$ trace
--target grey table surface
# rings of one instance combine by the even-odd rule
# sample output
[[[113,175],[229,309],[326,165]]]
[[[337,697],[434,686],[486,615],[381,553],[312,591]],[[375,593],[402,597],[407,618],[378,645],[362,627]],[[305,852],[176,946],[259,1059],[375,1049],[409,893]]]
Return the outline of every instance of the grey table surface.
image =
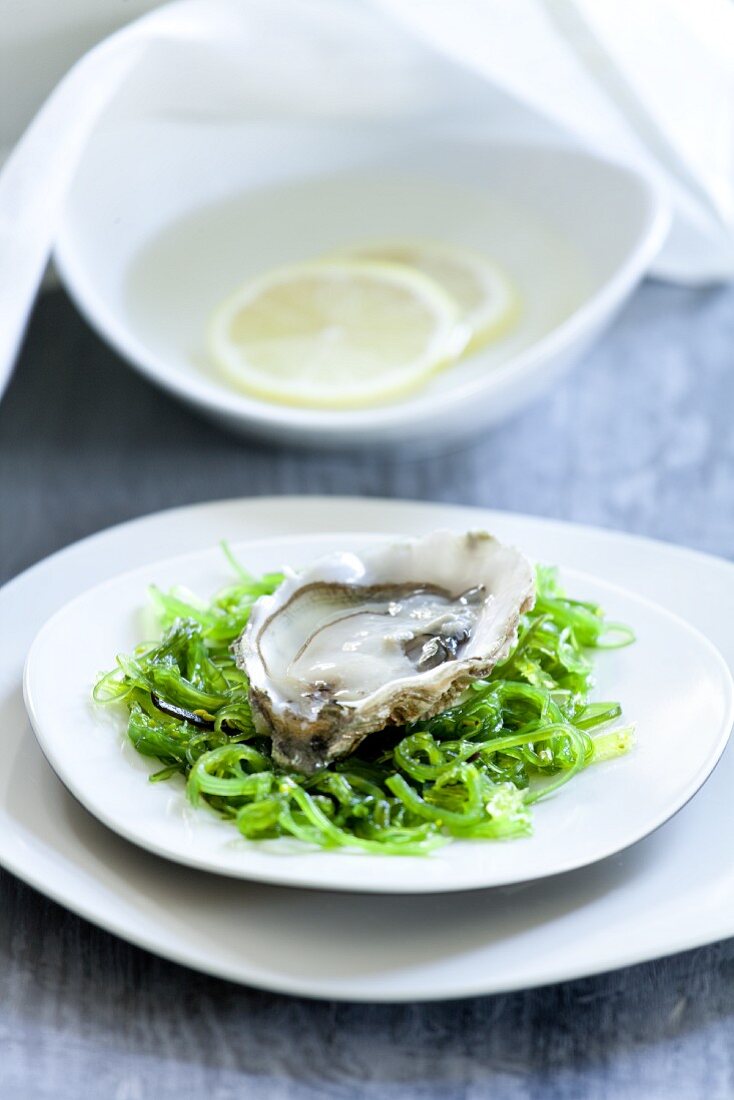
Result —
[[[14,381],[0,408],[0,579],[4,580],[61,546],[111,524],[164,507],[228,496],[291,493],[342,493],[450,501],[549,515],[646,534],[734,557],[734,290],[691,290],[646,283],[599,345],[554,393],[493,433],[449,453],[432,456],[306,453],[243,442],[219,432],[139,378],[91,333],[60,290],[44,296],[36,309]],[[734,1097],[734,940],[597,978],[522,993],[443,1004],[382,1007],[311,1002],[243,989],[158,959],[91,926],[4,873],[0,877],[0,1096],[135,1100],[151,1097],[272,1098],[429,1098],[439,1100],[641,1097],[647,1099]]]

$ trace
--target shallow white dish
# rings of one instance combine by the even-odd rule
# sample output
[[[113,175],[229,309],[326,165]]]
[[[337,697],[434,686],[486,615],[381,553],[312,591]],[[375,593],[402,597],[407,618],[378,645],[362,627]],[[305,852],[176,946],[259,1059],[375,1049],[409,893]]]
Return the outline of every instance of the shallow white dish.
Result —
[[[467,508],[390,501],[329,498],[271,498],[217,503],[157,514],[96,535],[40,563],[0,591],[0,617],[14,629],[0,631],[0,703],[3,715],[3,767],[0,771],[0,863],[55,900],[134,943],[197,969],[268,989],[341,1000],[394,1001],[469,996],[543,984],[612,969],[734,935],[734,869],[728,849],[734,830],[734,748],[730,743],[714,773],[697,796],[660,830],[620,855],[581,870],[529,885],[431,897],[385,897],[277,888],[204,874],[152,856],[105,829],[70,795],[45,762],[26,717],[21,690],[22,667],[33,637],[47,617],[90,586],[150,560],[207,548],[220,533],[232,541],[344,530],[416,535],[441,526],[488,527],[536,557],[581,570],[589,564],[612,582],[632,586],[693,623],[718,646],[731,668],[734,664],[734,566],[722,560],[644,539],[545,520]]]
[[[503,419],[547,389],[591,343],[643,275],[666,235],[668,218],[647,183],[628,170],[584,153],[556,146],[501,144],[482,135],[373,124],[368,127],[207,124],[153,118],[110,121],[93,137],[75,181],[55,250],[60,274],[76,303],[99,333],[148,378],[233,429],[271,439],[322,446],[436,444],[466,436]],[[205,333],[211,309],[248,276],[362,241],[395,236],[426,238],[467,246],[496,258],[515,281],[523,301],[519,321],[501,339],[443,372],[401,401],[359,410],[298,409],[266,402],[234,390],[206,358]]]
[[[196,868],[273,884],[372,893],[426,893],[485,888],[533,880],[582,867],[626,848],[659,827],[695,793],[719,760],[734,720],[734,686],[724,660],[702,635],[663,609],[624,590],[568,569],[561,579],[571,594],[603,605],[611,620],[632,624],[638,637],[635,646],[596,654],[597,698],[622,701],[625,720],[637,724],[635,751],[618,760],[587,769],[557,795],[534,807],[534,835],[509,842],[455,842],[426,858],[398,858],[357,852],[311,850],[296,841],[248,842],[230,824],[187,802],[183,782],[149,784],[147,779],[161,764],[138,755],[125,735],[126,713],[123,708],[99,708],[90,703],[90,689],[101,668],[113,666],[116,654],[131,651],[146,635],[140,616],[151,583],[165,590],[179,584],[206,597],[232,581],[220,548],[213,549],[157,563],[93,588],[63,608],[42,628],[29,652],[24,681],[26,704],[39,742],[54,771],[85,807],[114,831],[156,854]],[[233,548],[247,569],[256,575],[288,566],[301,567],[323,554],[360,549],[384,536],[338,534],[245,542]]]

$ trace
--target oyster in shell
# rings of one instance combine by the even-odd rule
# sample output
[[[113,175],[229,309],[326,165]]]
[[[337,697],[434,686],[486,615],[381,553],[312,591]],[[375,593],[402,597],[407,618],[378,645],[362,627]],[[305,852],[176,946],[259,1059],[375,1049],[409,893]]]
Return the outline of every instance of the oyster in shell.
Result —
[[[260,597],[253,608],[248,626],[234,648],[238,665],[245,670],[250,682],[250,699],[258,728],[272,737],[274,759],[282,764],[309,773],[352,751],[368,734],[390,726],[433,715],[448,707],[472,681],[488,674],[516,642],[519,615],[533,605],[535,593],[533,568],[523,555],[484,532],[460,534],[440,530],[422,539],[372,547],[361,553],[336,553],[320,558],[300,573],[290,573],[274,595]]]

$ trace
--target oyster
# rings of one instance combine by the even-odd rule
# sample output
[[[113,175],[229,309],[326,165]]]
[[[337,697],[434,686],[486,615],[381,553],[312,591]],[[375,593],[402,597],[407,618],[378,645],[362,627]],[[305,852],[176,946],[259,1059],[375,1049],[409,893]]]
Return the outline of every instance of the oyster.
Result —
[[[290,573],[276,592],[255,602],[247,628],[234,647],[237,664],[246,671],[250,684],[250,699],[258,728],[272,737],[274,759],[284,765],[309,773],[352,751],[368,734],[390,726],[433,715],[448,707],[472,681],[488,674],[516,642],[519,615],[534,603],[534,574],[526,557],[482,531],[462,535],[440,530],[424,538],[367,549],[362,553],[336,553],[321,558],[299,573]]]

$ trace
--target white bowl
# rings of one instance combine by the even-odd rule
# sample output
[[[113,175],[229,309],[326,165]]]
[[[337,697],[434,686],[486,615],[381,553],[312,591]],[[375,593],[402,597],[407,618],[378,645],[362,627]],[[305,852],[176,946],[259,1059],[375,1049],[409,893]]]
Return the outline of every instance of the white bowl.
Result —
[[[119,122],[100,131],[88,149],[73,188],[55,251],[60,274],[76,303],[99,333],[148,378],[230,428],[269,439],[322,446],[439,443],[465,437],[508,416],[552,385],[597,336],[645,272],[664,238],[669,218],[647,184],[629,170],[583,153],[558,147],[501,145],[483,139],[381,126],[364,128],[216,125],[157,119]],[[265,402],[233,389],[206,360],[204,337],[209,312],[222,297],[248,276],[355,242],[393,236],[423,237],[468,246],[496,258],[511,273],[524,303],[519,321],[503,339],[437,375],[429,384],[399,402],[351,411],[298,409]]]

